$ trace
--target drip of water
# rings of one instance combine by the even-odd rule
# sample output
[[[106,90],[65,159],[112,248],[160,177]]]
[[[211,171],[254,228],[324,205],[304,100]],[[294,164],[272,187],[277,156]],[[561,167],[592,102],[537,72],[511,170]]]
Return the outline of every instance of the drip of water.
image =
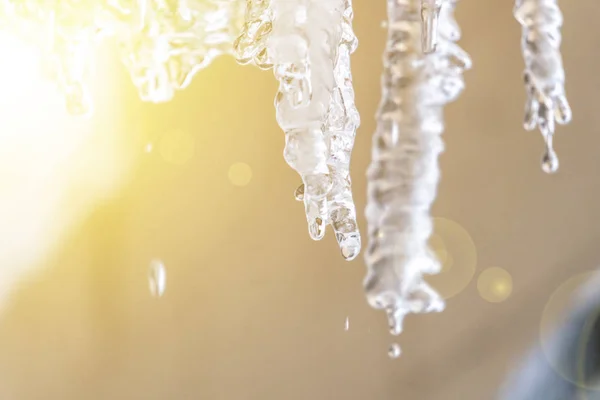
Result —
[[[149,287],[150,292],[153,297],[162,297],[166,289],[166,269],[162,261],[156,259],[151,261],[148,273],[148,277]]]
[[[395,359],[400,357],[402,350],[401,352],[401,347],[396,343],[392,343],[388,349],[388,355],[391,359]]]
[[[349,317],[346,317],[345,322],[344,329],[345,331],[349,331],[350,326]]]
[[[555,152],[552,148],[548,148],[545,153],[542,159],[542,167],[543,171],[549,174],[557,172],[559,165],[559,161],[557,156]]]

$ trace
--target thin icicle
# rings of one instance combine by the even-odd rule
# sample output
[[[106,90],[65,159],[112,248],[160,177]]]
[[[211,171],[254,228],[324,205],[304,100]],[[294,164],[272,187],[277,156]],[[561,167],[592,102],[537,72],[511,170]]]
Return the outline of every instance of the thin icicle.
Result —
[[[351,0],[343,1],[342,35],[334,67],[335,87],[332,95],[327,118],[323,127],[328,146],[329,156],[328,162],[333,180],[333,186],[327,197],[328,221],[332,226],[343,256],[347,260],[351,260],[358,256],[361,246],[361,240],[356,219],[356,211],[352,196],[350,170],[350,162],[357,129],[360,124],[360,117],[355,105],[351,70],[350,55],[357,49],[358,41],[352,29],[353,10]]]
[[[571,121],[571,110],[566,98],[564,86],[565,76],[560,50],[561,40],[561,28],[563,20],[557,0],[516,0],[514,11],[515,18],[522,26],[522,50],[525,63],[524,80],[528,98],[526,103],[524,127],[528,130],[532,130],[537,126],[544,138],[546,146],[546,151],[542,160],[542,169],[547,173],[553,173],[557,171],[559,166],[558,158],[553,148],[553,139],[555,128],[555,123],[566,124]]]
[[[440,265],[427,243],[432,231],[432,222],[429,211],[436,195],[439,172],[437,160],[443,148],[442,133],[444,129],[443,106],[456,99],[464,87],[462,72],[470,67],[470,57],[455,43],[461,35],[453,15],[455,1],[444,2],[439,19],[437,52],[426,56],[421,52],[421,0],[388,0],[388,37],[384,58],[384,71],[382,79],[382,98],[377,114],[377,129],[373,138],[372,162],[368,171],[368,200],[366,210],[369,232],[369,245],[365,256],[368,272],[364,283],[368,301],[373,307],[386,310],[392,334],[400,334],[403,320],[408,313],[420,313],[444,310],[444,300],[424,281],[424,274],[439,273]]]
[[[304,203],[311,239],[322,239],[327,223],[332,225],[343,255],[348,260],[355,258],[360,250],[360,242],[350,184],[349,165],[355,134],[360,121],[354,102],[350,68],[350,53],[356,49],[357,41],[352,29],[352,6],[349,0],[247,0],[245,25],[234,45],[236,57],[241,64],[253,63],[264,69],[272,67],[280,85],[275,102],[278,123],[286,134],[285,160],[301,175],[303,183],[296,191],[295,197]]]

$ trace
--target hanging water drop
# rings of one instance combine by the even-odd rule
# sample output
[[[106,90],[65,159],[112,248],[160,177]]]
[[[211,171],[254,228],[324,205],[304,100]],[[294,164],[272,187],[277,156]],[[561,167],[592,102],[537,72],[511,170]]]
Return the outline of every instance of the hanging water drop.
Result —
[[[557,156],[554,150],[548,149],[543,156],[541,165],[544,172],[548,174],[552,174],[558,171],[559,165],[559,161]]]
[[[165,291],[166,287],[166,270],[164,265],[162,261],[158,260],[153,260],[150,264],[148,278],[149,284],[149,288],[150,292],[153,297],[162,297]]]
[[[391,359],[395,359],[401,356],[401,348],[397,343],[393,343],[389,348],[388,351],[388,355]]]
[[[350,328],[349,321],[349,317],[347,316],[345,320],[345,324],[344,329],[345,331],[349,331],[349,326]]]

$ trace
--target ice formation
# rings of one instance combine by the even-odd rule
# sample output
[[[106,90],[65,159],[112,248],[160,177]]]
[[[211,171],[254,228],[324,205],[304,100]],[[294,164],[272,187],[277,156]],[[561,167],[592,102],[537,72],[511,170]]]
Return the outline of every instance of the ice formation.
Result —
[[[208,65],[217,55],[231,52],[233,39],[239,34],[243,20],[243,8],[237,0],[105,0],[86,1],[70,0],[57,1],[35,0],[3,0],[5,19],[42,49],[55,78],[66,97],[67,110],[74,115],[89,115],[92,111],[92,105],[86,84],[93,66],[93,51],[99,41],[107,37],[115,37],[119,44],[122,58],[142,99],[146,101],[163,102],[171,99],[175,90],[185,88],[198,70]]]
[[[353,260],[360,252],[360,239],[352,196],[349,170],[350,158],[356,132],[360,119],[355,106],[350,65],[350,55],[358,44],[352,29],[353,10],[350,0],[248,0],[244,30],[234,45],[239,63],[253,63],[265,69],[272,67],[280,86],[275,101],[277,122],[285,133],[286,143],[284,153],[285,160],[300,176],[303,183],[296,191],[296,198],[304,203],[310,237],[316,240],[323,238],[327,224],[332,225],[344,259]]]
[[[285,134],[284,160],[299,174],[302,182],[294,195],[304,206],[310,236],[317,241],[324,236],[327,225],[331,225],[344,258],[351,261],[359,254],[361,246],[351,188],[350,159],[360,118],[354,102],[350,57],[358,43],[352,27],[353,10],[350,0],[0,0],[0,29],[14,30],[41,48],[53,77],[66,97],[67,109],[74,115],[90,115],[92,105],[86,83],[90,79],[95,45],[106,37],[115,38],[121,57],[143,101],[166,102],[178,91],[188,86],[196,72],[209,65],[216,56],[232,53],[239,63],[272,70],[280,85],[275,98],[276,120]],[[424,275],[437,273],[441,267],[427,244],[433,227],[429,209],[435,199],[439,177],[437,158],[443,150],[443,106],[457,98],[465,86],[461,74],[472,64],[467,54],[456,44],[461,34],[453,15],[456,0],[388,0],[388,32],[382,81],[382,98],[377,115],[377,129],[373,138],[372,161],[368,171],[368,201],[366,209],[369,243],[365,258],[368,272],[364,283],[368,301],[374,307],[386,310],[393,334],[400,334],[405,315],[443,310],[445,301],[425,282]],[[517,0],[513,12],[523,28],[522,43],[527,94],[525,128],[539,128],[548,147],[541,166],[547,172],[555,172],[559,163],[552,146],[555,123],[566,124],[572,117],[565,95],[563,66],[560,51],[562,17],[556,0]]]
[[[429,210],[435,198],[439,176],[438,157],[443,149],[442,133],[444,129],[443,109],[446,104],[456,99],[464,87],[462,72],[470,67],[470,58],[456,43],[460,36],[460,30],[453,16],[455,1],[447,1],[442,6],[439,18],[437,50],[429,55],[422,52],[422,30],[420,0],[388,0],[388,36],[384,57],[384,71],[382,79],[382,97],[377,114],[377,128],[373,137],[372,160],[368,170],[368,198],[366,210],[369,242],[365,257],[368,272],[364,283],[368,301],[373,307],[386,310],[392,335],[402,332],[403,319],[409,313],[422,313],[444,310],[444,301],[424,279],[424,275],[437,273],[441,269],[438,261],[428,246],[428,240],[432,232],[432,221]]]
[[[565,76],[560,50],[561,38],[562,15],[557,0],[516,0],[514,11],[515,17],[522,27],[522,50],[525,63],[524,79],[527,96],[524,125],[525,129],[530,130],[538,127],[545,140],[546,150],[542,160],[542,169],[548,173],[556,172],[559,166],[558,158],[553,148],[553,140],[555,128],[555,123],[566,124],[571,121],[571,110],[567,101],[564,88]]]

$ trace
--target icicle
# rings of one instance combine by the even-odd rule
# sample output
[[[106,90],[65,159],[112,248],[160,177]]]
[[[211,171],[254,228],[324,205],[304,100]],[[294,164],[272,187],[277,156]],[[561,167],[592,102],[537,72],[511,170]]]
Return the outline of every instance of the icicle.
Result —
[[[360,253],[360,239],[352,197],[349,170],[350,157],[360,119],[354,103],[350,66],[350,55],[357,47],[357,40],[352,30],[352,5],[350,0],[247,0],[246,24],[234,45],[236,57],[241,64],[253,63],[264,69],[272,67],[281,85],[275,101],[278,123],[286,134],[285,160],[302,176],[303,184],[295,191],[295,198],[304,203],[311,239],[322,239],[327,223],[332,225],[344,258],[352,260]]]
[[[553,173],[557,171],[559,166],[558,159],[553,148],[553,139],[555,128],[555,122],[566,125],[571,119],[571,110],[567,101],[564,88],[565,76],[560,51],[561,37],[562,15],[556,0],[516,0],[514,11],[515,17],[522,26],[522,50],[525,63],[524,80],[527,93],[524,127],[528,130],[532,130],[537,126],[544,138],[546,146],[546,151],[542,160],[542,169],[547,173]]]
[[[388,0],[388,38],[384,58],[384,71],[382,79],[382,98],[377,115],[377,129],[373,138],[373,159],[368,171],[368,200],[366,210],[369,232],[369,245],[365,256],[368,272],[364,283],[368,301],[373,307],[386,310],[392,335],[401,333],[403,320],[406,314],[444,310],[444,301],[424,280],[424,274],[439,273],[440,265],[427,243],[432,231],[432,221],[428,210],[435,198],[439,176],[437,159],[443,148],[441,136],[444,128],[443,117],[443,106],[456,99],[464,87],[462,72],[470,67],[471,62],[467,54],[454,42],[460,38],[460,32],[453,15],[455,1],[444,2],[439,19],[438,44],[436,53],[424,56],[421,50],[420,0]]]
[[[344,6],[342,24],[342,35],[334,65],[335,86],[331,98],[328,113],[323,128],[328,147],[328,163],[333,182],[333,186],[327,197],[328,223],[332,225],[343,257],[347,260],[352,260],[360,253],[361,241],[356,218],[356,213],[351,191],[350,162],[356,131],[360,123],[360,117],[354,102],[354,94],[350,64],[350,55],[357,48],[358,42],[352,28],[353,10],[351,0],[344,0]]]
[[[273,31],[268,40],[269,53],[273,56],[275,77],[281,82],[275,102],[278,122],[286,134],[286,144],[284,156],[288,164],[300,174],[305,186],[303,199],[311,238],[318,240],[323,237],[328,216],[327,209],[327,197],[332,187],[333,183],[328,164],[327,145],[322,127],[335,83],[333,72],[333,60],[336,49],[332,46],[338,43],[342,32],[337,28],[341,15],[336,18],[332,13],[331,1],[318,2],[311,0],[272,0],[274,18]]]

